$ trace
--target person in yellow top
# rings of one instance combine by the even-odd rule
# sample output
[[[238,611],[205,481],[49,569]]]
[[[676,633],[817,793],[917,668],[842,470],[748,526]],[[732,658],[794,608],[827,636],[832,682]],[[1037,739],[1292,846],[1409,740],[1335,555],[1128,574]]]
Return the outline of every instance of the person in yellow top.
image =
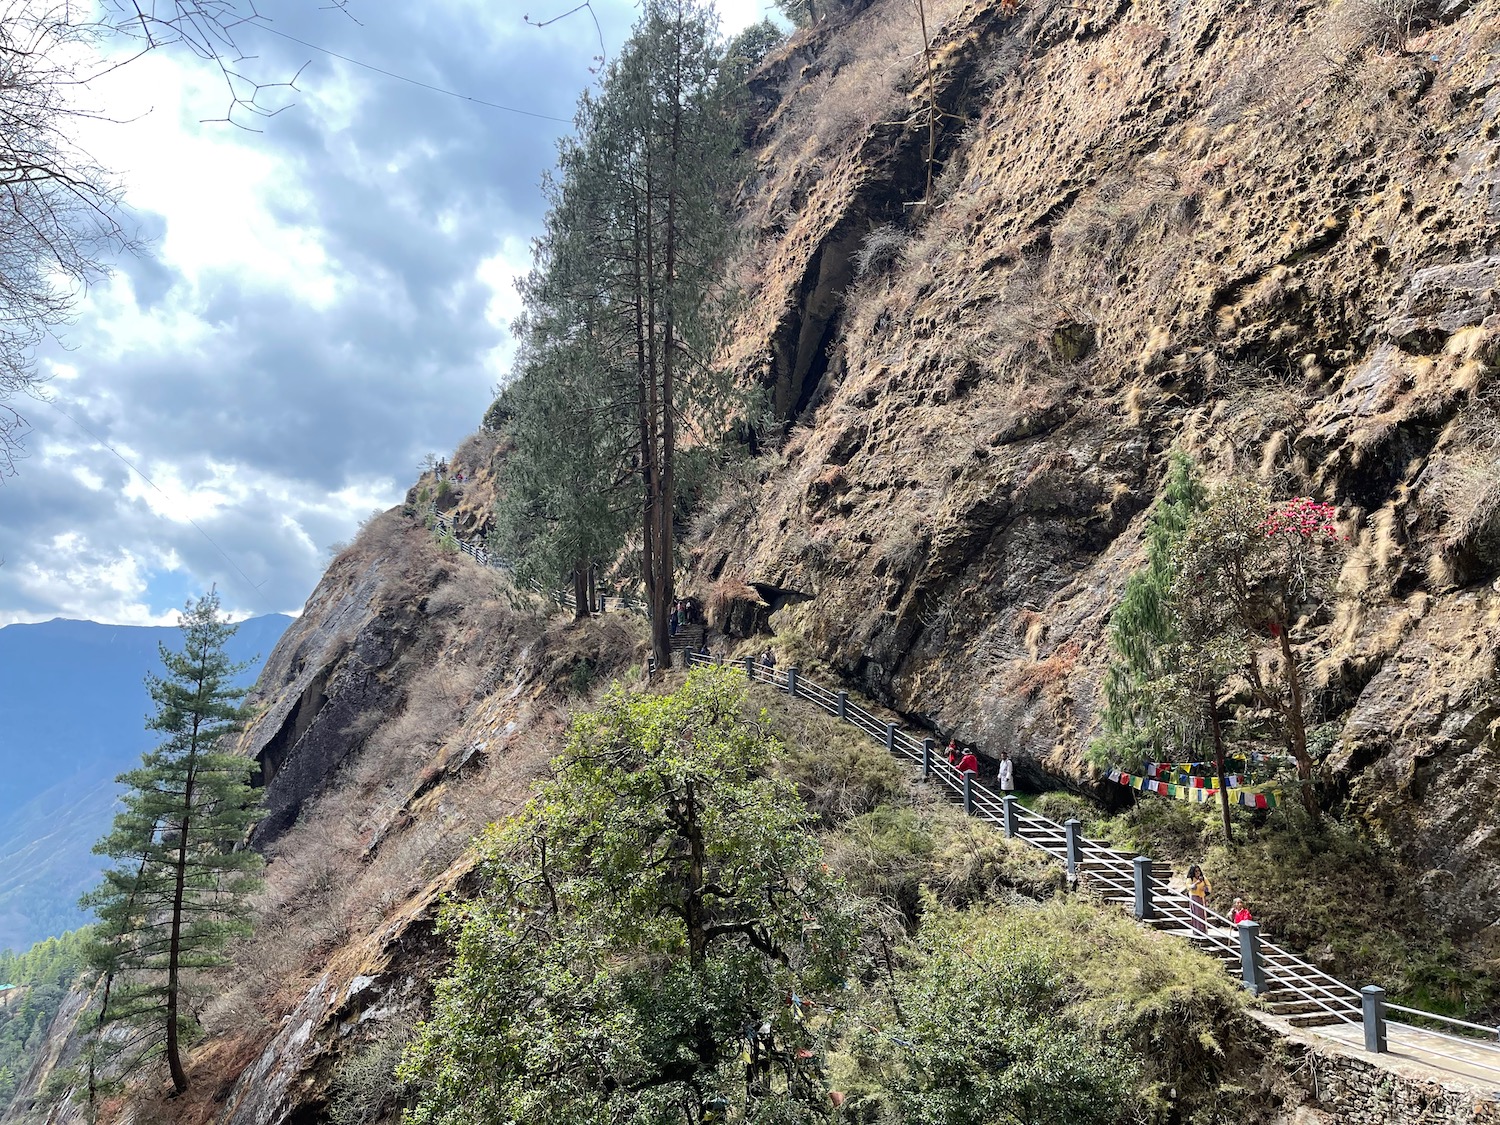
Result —
[[[1207,933],[1207,900],[1211,893],[1211,884],[1202,871],[1201,867],[1195,864],[1190,867],[1187,874],[1189,884],[1188,889],[1192,929],[1199,934]]]

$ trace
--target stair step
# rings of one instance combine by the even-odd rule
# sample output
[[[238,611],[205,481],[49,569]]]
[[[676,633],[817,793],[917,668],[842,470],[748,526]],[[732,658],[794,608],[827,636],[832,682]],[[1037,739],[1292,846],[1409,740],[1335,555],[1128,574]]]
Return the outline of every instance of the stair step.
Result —
[[[1287,1021],[1291,1026],[1299,1028],[1308,1028],[1328,1026],[1351,1022],[1352,1019],[1347,1020],[1326,1011],[1315,1014],[1295,1015],[1287,1017]]]
[[[1328,1014],[1327,1008],[1314,1000],[1296,997],[1295,994],[1287,994],[1285,998],[1271,999],[1267,1005],[1268,1010],[1275,1015],[1289,1017],[1295,1015]]]

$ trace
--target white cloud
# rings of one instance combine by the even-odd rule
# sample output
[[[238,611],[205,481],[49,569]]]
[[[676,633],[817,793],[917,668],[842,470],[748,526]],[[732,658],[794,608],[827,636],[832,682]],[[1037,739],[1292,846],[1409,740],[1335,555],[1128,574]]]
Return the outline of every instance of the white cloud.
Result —
[[[514,283],[527,272],[544,205],[536,186],[565,124],[511,114],[421,90],[256,31],[244,40],[267,78],[288,76],[309,59],[290,110],[255,134],[198,120],[223,113],[227,100],[219,72],[177,51],[147,55],[109,76],[88,96],[116,122],[86,123],[80,139],[103,165],[117,170],[128,201],[154,239],[154,258],[123,261],[116,275],[90,292],[62,350],[43,355],[56,403],[90,433],[44,405],[33,407],[32,456],[0,493],[0,624],[68,616],[123,623],[171,623],[183,599],[216,583],[235,615],[298,609],[326,564],[326,546],[349,537],[370,512],[399,502],[424,450],[450,450],[474,425],[515,355],[507,328],[522,306]],[[476,98],[566,118],[599,46],[588,13],[543,31],[522,22],[523,6],[491,0],[438,0],[419,6],[368,0],[358,25],[307,0],[263,0],[277,27],[355,58]],[[608,44],[618,44],[637,12],[631,0],[600,0],[596,5]],[[731,34],[759,17],[765,2],[723,0],[724,29]],[[160,491],[123,466],[104,441],[152,477]]]
[[[227,107],[228,96],[215,69],[157,51],[110,72],[95,83],[90,95],[110,107],[111,121],[84,121],[78,126],[82,144],[127,185],[131,207],[168,216],[166,235],[153,250],[162,262],[182,272],[195,285],[206,288],[218,273],[266,286],[288,289],[315,307],[326,308],[336,299],[341,280],[308,216],[309,195],[301,180],[305,170],[268,149],[261,134],[249,133],[224,123],[202,122],[198,118]],[[314,105],[335,119],[348,108],[342,83],[324,81]]]
[[[75,531],[53,536],[45,552],[22,562],[13,580],[23,592],[54,607],[56,616],[109,621],[118,624],[143,625],[176,624],[176,610],[153,613],[146,602],[149,574],[162,560],[144,559],[126,548],[99,553],[85,536]],[[0,626],[39,619],[35,614],[0,609]]]

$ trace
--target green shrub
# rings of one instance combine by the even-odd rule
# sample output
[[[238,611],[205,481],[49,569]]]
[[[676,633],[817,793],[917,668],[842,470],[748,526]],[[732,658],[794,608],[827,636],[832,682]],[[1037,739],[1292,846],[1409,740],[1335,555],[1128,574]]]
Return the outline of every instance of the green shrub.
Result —
[[[929,884],[938,900],[945,905],[962,906],[1024,899],[1043,900],[1063,889],[1065,880],[1063,868],[1044,852],[1005,837],[991,825],[967,816],[955,807],[944,803],[933,810],[933,822],[938,833]]]
[[[1041,794],[1033,803],[1032,807],[1036,812],[1060,824],[1075,818],[1086,824],[1094,820],[1100,813],[1100,807],[1082,796],[1060,791],[1052,791]]]
[[[910,803],[912,770],[854,727],[820,711],[804,701],[797,701],[766,688],[755,688],[752,693],[753,705],[759,707],[761,717],[785,746],[774,768],[795,785],[804,801],[825,829],[885,805]]]
[[[868,993],[846,1056],[832,1060],[834,1072],[848,1084],[856,1112],[877,1112],[893,1103],[906,1123],[980,1125],[1001,1120],[1098,1125],[1124,1120],[1161,1118],[1213,1099],[1227,1063],[1227,1046],[1237,1041],[1245,995],[1211,959],[1182,943],[1137,926],[1116,912],[1096,909],[1074,901],[1056,900],[1042,907],[953,911],[930,900],[909,960],[888,986]]]
[[[572,666],[568,674],[567,686],[570,693],[576,696],[583,696],[587,694],[593,684],[595,678],[594,669],[587,660],[578,660]]]
[[[850,890],[859,895],[895,904],[911,925],[915,923],[920,907],[920,890],[931,874],[931,861],[935,846],[930,822],[926,824],[915,808],[882,805],[869,812],[856,816],[826,838],[825,846],[830,864],[845,880]]]

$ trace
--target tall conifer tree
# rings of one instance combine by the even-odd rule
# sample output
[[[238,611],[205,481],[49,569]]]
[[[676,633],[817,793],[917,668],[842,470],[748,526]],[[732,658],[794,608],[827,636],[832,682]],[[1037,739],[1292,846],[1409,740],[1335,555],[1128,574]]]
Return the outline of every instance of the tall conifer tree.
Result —
[[[1091,756],[1098,765],[1118,765],[1137,770],[1143,762],[1165,753],[1172,756],[1197,744],[1198,727],[1180,723],[1177,708],[1161,696],[1160,684],[1174,669],[1179,637],[1169,601],[1176,570],[1174,553],[1192,520],[1205,503],[1205,491],[1190,457],[1180,451],[1172,453],[1166,486],[1146,525],[1147,562],[1127,580],[1122,600],[1110,617],[1109,636],[1112,653],[1104,678],[1105,706],[1101,719],[1104,733],[1091,745]]]
[[[147,726],[165,736],[159,747],[144,754],[140,767],[117,778],[126,788],[112,830],[93,849],[113,861],[100,886],[82,901],[99,916],[89,960],[103,978],[104,1009],[99,1016],[99,1028],[116,1027],[107,1039],[124,1067],[164,1057],[174,1088],[181,1093],[189,1084],[181,1059],[182,1034],[193,1025],[190,1002],[196,971],[226,963],[224,948],[232,938],[249,933],[247,896],[258,884],[262,858],[242,845],[259,809],[249,784],[250,762],[222,749],[223,738],[239,729],[247,714],[234,678],[247,666],[230,662],[224,648],[236,629],[221,616],[217,597],[211,594],[186,608],[181,624],[184,644],[180,652],[161,647],[164,675],[148,675],[146,684],[157,709]]]
[[[684,435],[701,444],[726,429],[737,403],[731,381],[714,365],[731,298],[724,278],[734,236],[728,210],[737,175],[743,71],[721,40],[713,9],[699,0],[645,0],[635,31],[594,92],[580,101],[576,135],[562,145],[546,234],[537,246],[537,266],[526,287],[528,347],[510,392],[517,454],[505,519],[522,523],[510,533],[517,548],[557,571],[562,543],[584,543],[605,553],[624,537],[611,518],[634,507],[641,522],[641,570],[653,619],[653,651],[660,664],[670,658],[668,624],[674,594],[675,536],[680,449]],[[605,503],[584,503],[581,488],[592,488]]]

